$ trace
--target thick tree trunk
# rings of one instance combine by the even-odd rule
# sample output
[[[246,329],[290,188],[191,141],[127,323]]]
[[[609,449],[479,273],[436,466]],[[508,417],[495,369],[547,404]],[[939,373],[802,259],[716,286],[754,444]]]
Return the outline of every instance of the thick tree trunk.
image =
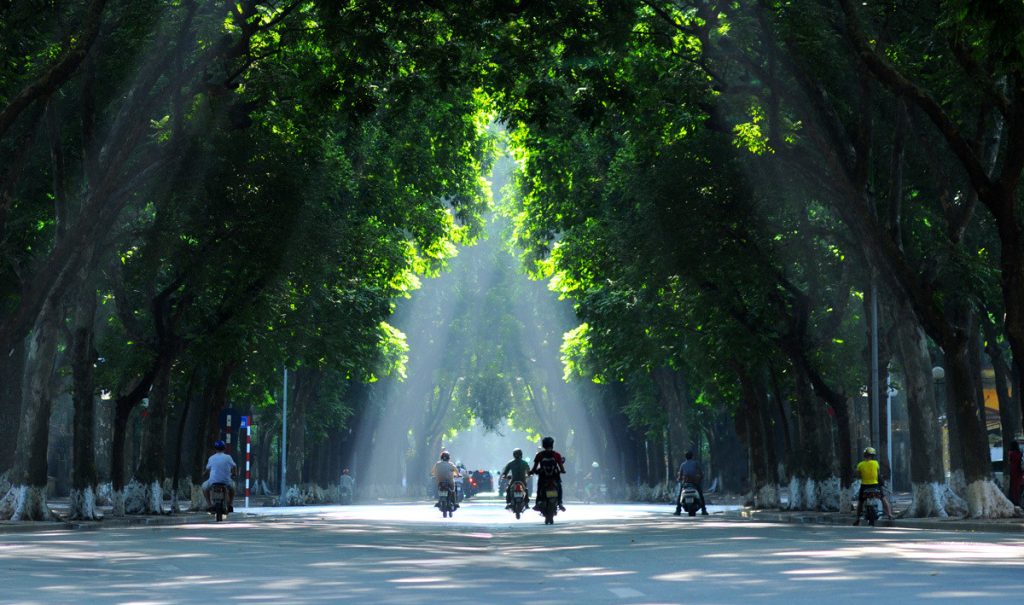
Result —
[[[773,469],[776,474],[776,482],[788,482],[788,476],[793,466],[792,457],[795,451],[792,437],[793,431],[793,414],[781,387],[778,370],[771,368],[769,372],[769,378],[772,389],[773,411],[777,416],[778,433],[781,433],[781,438],[784,456],[779,457],[785,468],[783,470]]]
[[[74,409],[73,430],[73,461],[71,499],[69,519],[100,519],[96,506],[97,485],[95,425],[96,421],[95,406],[96,397],[94,379],[94,368],[98,356],[94,347],[94,324],[97,303],[95,289],[86,279],[81,286],[76,307],[71,350],[73,387],[72,392]]]
[[[1020,406],[1011,393],[1011,370],[1004,357],[1003,351],[998,342],[998,333],[996,327],[987,316],[982,318],[986,343],[985,350],[991,361],[993,369],[995,386],[998,400],[1003,448],[1005,461],[1010,442],[1014,440],[1017,434],[1021,429],[1022,418]]]
[[[34,329],[29,337],[25,365],[24,391],[15,464],[10,477],[11,488],[0,502],[0,518],[14,520],[54,520],[55,516],[48,506],[46,500],[47,472],[47,459],[50,413],[54,394],[51,390],[57,355],[60,315],[56,301],[50,299],[39,314]]]
[[[1012,351],[1014,370],[1014,387],[1024,384],[1024,306],[1024,234],[1015,210],[1018,204],[1016,193],[1012,191],[1003,191],[1004,198],[1001,203],[1008,211],[999,223],[1001,244],[1000,272],[1003,298],[1006,311],[1005,322],[1005,332]],[[1019,389],[1015,389],[1013,395],[1020,405],[1022,417],[1024,417],[1024,393]],[[1023,431],[1024,427],[1018,426],[1017,431]]]
[[[926,336],[910,310],[906,308],[893,320],[893,332],[897,357],[902,367],[908,411],[911,458],[910,464],[913,502],[904,515],[911,517],[948,517],[947,502],[955,512],[965,512],[963,503],[945,486],[942,452],[941,429],[938,420],[941,408],[937,403],[931,368],[931,360]]]
[[[126,445],[128,437],[128,423],[133,410],[149,391],[152,384],[155,368],[146,374],[133,380],[118,396],[114,405],[114,412],[111,449],[111,496],[114,516],[121,516],[125,515],[125,480],[128,463],[126,456]]]
[[[838,510],[840,505],[840,489],[839,480],[835,473],[835,463],[834,452],[831,446],[831,433],[824,404],[820,403],[813,394],[809,379],[804,368],[795,365],[795,375],[797,402],[798,430],[793,475],[790,482],[789,508],[799,510]]]
[[[750,488],[750,500],[755,508],[778,508],[779,498],[774,470],[770,466],[767,450],[771,447],[764,422],[766,416],[764,409],[767,405],[762,385],[754,381],[751,375],[738,363],[734,367],[740,382],[743,400],[743,414],[745,422],[745,433],[749,450]]]
[[[7,472],[14,466],[23,392],[23,383],[25,367],[25,341],[19,341],[16,346],[0,355],[0,474]]]
[[[689,395],[686,383],[681,371],[665,367],[659,367],[652,372],[652,377],[658,390],[660,404],[668,419],[669,467],[676,466],[682,462],[687,451],[692,451],[693,447],[688,431],[687,420],[689,407]]]
[[[149,403],[142,416],[143,433],[140,459],[135,473],[125,488],[125,511],[129,514],[164,514],[163,501],[163,482],[165,478],[166,432],[171,379],[176,353],[169,349],[159,351],[152,387],[149,393]]]
[[[286,504],[302,504],[298,497],[301,492],[300,486],[309,480],[304,474],[306,458],[306,415],[309,407],[318,392],[321,374],[318,370],[310,368],[300,368],[294,372],[294,385],[293,396],[289,397],[288,424],[287,480],[288,484],[286,500]]]
[[[967,501],[970,517],[1008,517],[1014,515],[1013,506],[993,482],[987,451],[988,445],[976,398],[971,355],[966,336],[945,344],[946,361],[950,400],[949,405],[956,424],[958,439],[954,443],[952,432],[950,438],[951,457],[955,451],[963,461],[964,499]]]

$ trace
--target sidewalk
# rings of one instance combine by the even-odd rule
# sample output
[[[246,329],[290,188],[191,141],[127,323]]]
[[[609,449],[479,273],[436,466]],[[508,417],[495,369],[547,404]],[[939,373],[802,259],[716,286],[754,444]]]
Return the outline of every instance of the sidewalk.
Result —
[[[104,518],[99,521],[26,521],[22,522],[0,521],[0,534],[13,533],[27,533],[57,531],[78,530],[87,531],[108,528],[118,528],[148,526],[167,526],[203,523],[214,523],[214,517],[209,513],[189,511],[160,515],[128,515],[121,517],[112,517],[112,509],[108,506],[98,507]],[[48,501],[49,508],[63,518],[67,516],[68,504],[67,500],[57,499]],[[232,514],[228,519],[236,521],[247,516],[239,511]]]
[[[897,518],[892,521],[879,520],[876,527],[903,529],[1008,533],[1006,532],[1024,532],[1024,519],[1019,518],[1003,519],[939,518]],[[745,508],[737,513],[725,515],[749,521],[773,523],[833,525],[843,525],[852,526],[855,516],[851,513],[808,511],[764,510]],[[868,527],[866,521],[862,519],[861,526]]]

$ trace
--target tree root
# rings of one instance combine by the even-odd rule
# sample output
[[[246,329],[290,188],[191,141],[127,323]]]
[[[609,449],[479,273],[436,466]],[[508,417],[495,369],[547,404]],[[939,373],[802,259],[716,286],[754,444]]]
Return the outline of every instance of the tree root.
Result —
[[[45,487],[21,485],[12,485],[0,502],[0,519],[5,519],[13,521],[58,521],[59,517],[47,506]]]

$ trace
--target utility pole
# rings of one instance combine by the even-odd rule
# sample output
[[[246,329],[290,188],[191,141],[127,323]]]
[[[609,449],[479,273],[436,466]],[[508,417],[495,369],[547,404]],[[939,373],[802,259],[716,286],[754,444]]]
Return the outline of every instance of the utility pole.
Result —
[[[280,505],[284,507],[287,488],[287,477],[286,473],[287,463],[287,411],[288,389],[288,374],[286,366],[283,373],[282,421],[281,458],[281,492]]]
[[[871,294],[871,331],[870,356],[871,360],[870,379],[871,429],[871,446],[879,445],[880,434],[879,401],[879,374],[878,369],[879,361],[878,338],[878,290],[874,275],[872,275],[870,290]]]

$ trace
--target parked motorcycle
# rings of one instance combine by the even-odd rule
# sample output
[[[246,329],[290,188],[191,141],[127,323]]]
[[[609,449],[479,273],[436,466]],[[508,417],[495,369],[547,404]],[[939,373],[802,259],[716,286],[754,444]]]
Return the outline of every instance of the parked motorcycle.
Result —
[[[701,502],[700,495],[694,484],[687,482],[682,485],[679,497],[679,506],[686,511],[689,516],[695,516],[697,512],[701,509]]]
[[[215,483],[210,486],[210,497],[211,505],[208,510],[215,515],[216,522],[221,522],[228,513],[228,486],[219,483]]]
[[[527,492],[525,484],[521,481],[516,481],[510,486],[511,494],[511,510],[515,515],[516,519],[520,519],[522,512],[525,511],[528,503]]]

